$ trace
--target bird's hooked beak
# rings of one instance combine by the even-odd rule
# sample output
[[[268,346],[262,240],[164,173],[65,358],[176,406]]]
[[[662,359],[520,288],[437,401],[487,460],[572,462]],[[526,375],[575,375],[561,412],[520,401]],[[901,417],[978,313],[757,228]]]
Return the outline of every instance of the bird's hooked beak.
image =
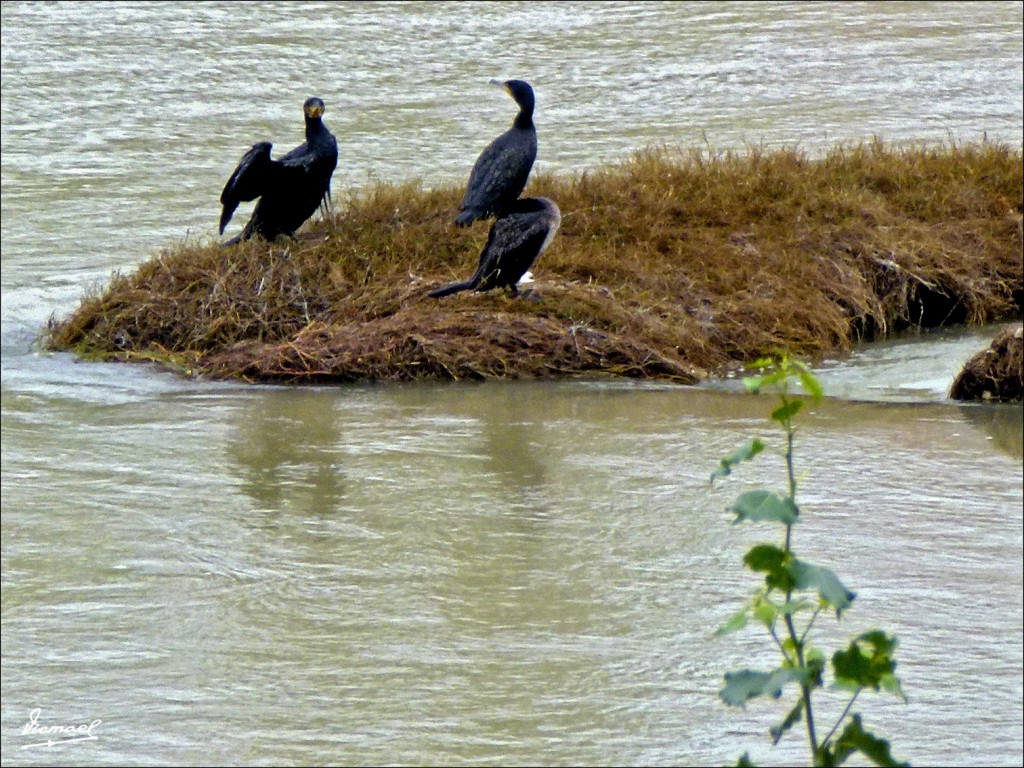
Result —
[[[501,88],[507,93],[512,96],[511,91],[506,81],[503,81],[496,79],[490,79],[489,82],[491,84]]]
[[[308,118],[313,119],[322,117],[324,113],[324,106],[323,102],[316,101],[308,105],[305,111]]]

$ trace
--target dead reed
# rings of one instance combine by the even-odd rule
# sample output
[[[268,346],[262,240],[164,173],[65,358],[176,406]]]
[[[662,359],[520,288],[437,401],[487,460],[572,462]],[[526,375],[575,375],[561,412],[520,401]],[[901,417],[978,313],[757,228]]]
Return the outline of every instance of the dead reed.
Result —
[[[1019,325],[1006,327],[995,337],[989,346],[970,359],[952,383],[949,394],[952,399],[968,401],[1021,402],[1024,398],[1024,326]]]

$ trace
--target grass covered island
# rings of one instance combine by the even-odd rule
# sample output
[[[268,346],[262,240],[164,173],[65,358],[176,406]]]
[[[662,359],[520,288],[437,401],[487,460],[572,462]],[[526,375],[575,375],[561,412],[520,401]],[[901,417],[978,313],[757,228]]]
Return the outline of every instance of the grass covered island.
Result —
[[[644,150],[619,164],[567,177],[535,174],[524,195],[550,197],[562,210],[562,228],[532,269],[540,301],[510,297],[499,291],[428,298],[428,290],[473,274],[491,222],[460,230],[453,223],[463,191],[461,184],[428,189],[419,181],[335,192],[335,210],[324,219],[308,222],[295,239],[174,246],[87,294],[72,315],[48,323],[44,345],[92,359],[158,362],[185,374],[259,381],[324,382],[491,379],[611,375],[692,382],[724,373],[779,348],[813,361],[905,328],[1019,319],[1024,302],[1022,154],[1020,148],[988,143],[897,149],[878,141],[835,148],[818,158],[790,149],[714,153],[665,147]],[[211,221],[218,216],[217,200],[209,200]]]

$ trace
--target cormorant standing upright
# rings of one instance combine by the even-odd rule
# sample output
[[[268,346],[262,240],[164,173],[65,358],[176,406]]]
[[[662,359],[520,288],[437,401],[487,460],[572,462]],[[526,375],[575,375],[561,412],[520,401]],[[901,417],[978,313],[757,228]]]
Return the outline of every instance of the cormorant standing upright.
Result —
[[[520,108],[511,128],[488,145],[478,158],[471,172],[459,214],[455,221],[458,226],[468,226],[474,221],[496,215],[517,200],[525,187],[537,153],[537,140],[533,117],[535,102],[533,89],[527,82],[520,80],[497,81],[491,80],[492,84],[502,87],[512,96]]]
[[[505,288],[514,296],[518,295],[517,283],[551,242],[561,222],[560,212],[556,204],[547,198],[537,197],[518,200],[499,214],[491,227],[487,242],[481,254],[478,268],[470,279],[431,291],[428,295],[436,298],[467,290],[485,291],[495,288]]]
[[[330,181],[337,164],[338,153],[336,139],[322,122],[325,105],[321,98],[311,97],[303,105],[306,141],[277,160],[270,158],[272,143],[258,142],[244,155],[223,189],[220,199],[223,207],[220,223],[221,235],[241,201],[259,200],[241,234],[226,243],[231,245],[258,235],[269,241],[282,234],[290,236],[330,198]]]

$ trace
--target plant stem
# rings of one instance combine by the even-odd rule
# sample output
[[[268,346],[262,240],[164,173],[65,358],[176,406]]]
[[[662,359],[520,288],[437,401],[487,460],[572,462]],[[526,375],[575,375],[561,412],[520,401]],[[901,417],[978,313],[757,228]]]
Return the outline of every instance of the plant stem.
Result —
[[[824,739],[823,744],[828,744],[839,727],[848,715],[862,688],[858,688],[854,693],[844,710],[829,733]]]
[[[786,447],[785,458],[787,470],[789,497],[794,505],[797,486],[793,464],[793,438],[796,431],[791,418],[786,418],[783,425],[786,433]],[[802,696],[810,746],[813,761],[818,753],[818,745],[815,728],[811,698],[811,687],[806,683],[801,683]],[[798,664],[801,669],[806,669],[803,651],[804,637],[798,637],[791,614],[786,614],[785,620],[790,636],[794,644]],[[786,527],[784,551],[790,553],[792,525],[788,523]],[[785,388],[781,395],[784,408],[789,405],[789,401]],[[792,591],[788,590],[786,596],[787,603],[792,599]]]
[[[775,623],[773,622],[771,626],[767,628],[769,632],[783,656],[788,659],[788,655],[783,644],[778,635],[775,629]]]
[[[785,456],[787,468],[789,487],[789,495],[791,500],[795,501],[797,486],[793,464],[793,443],[796,430],[792,422],[792,418],[787,418],[784,425],[787,439],[787,444]],[[789,401],[787,397],[783,395],[783,403],[788,406]]]
[[[816,736],[811,699],[811,687],[806,683],[801,683],[802,696],[810,746],[812,751],[812,756],[817,755],[818,751],[818,744]],[[785,621],[791,637],[794,643],[798,664],[801,669],[806,669],[803,652],[803,647],[797,638],[797,634],[791,616],[787,614]]]
[[[815,610],[804,629],[800,639],[800,643],[803,644],[817,618],[820,614],[822,609],[820,604]]]
[[[787,417],[784,421],[783,426],[786,433],[786,443],[785,460],[787,469],[788,483],[788,494],[791,501],[795,504],[795,498],[797,487],[793,465],[793,442],[795,431],[791,417]],[[789,553],[791,540],[791,525],[786,525],[785,547],[785,551]],[[788,407],[789,401],[786,391],[782,390],[781,399],[784,407]]]

